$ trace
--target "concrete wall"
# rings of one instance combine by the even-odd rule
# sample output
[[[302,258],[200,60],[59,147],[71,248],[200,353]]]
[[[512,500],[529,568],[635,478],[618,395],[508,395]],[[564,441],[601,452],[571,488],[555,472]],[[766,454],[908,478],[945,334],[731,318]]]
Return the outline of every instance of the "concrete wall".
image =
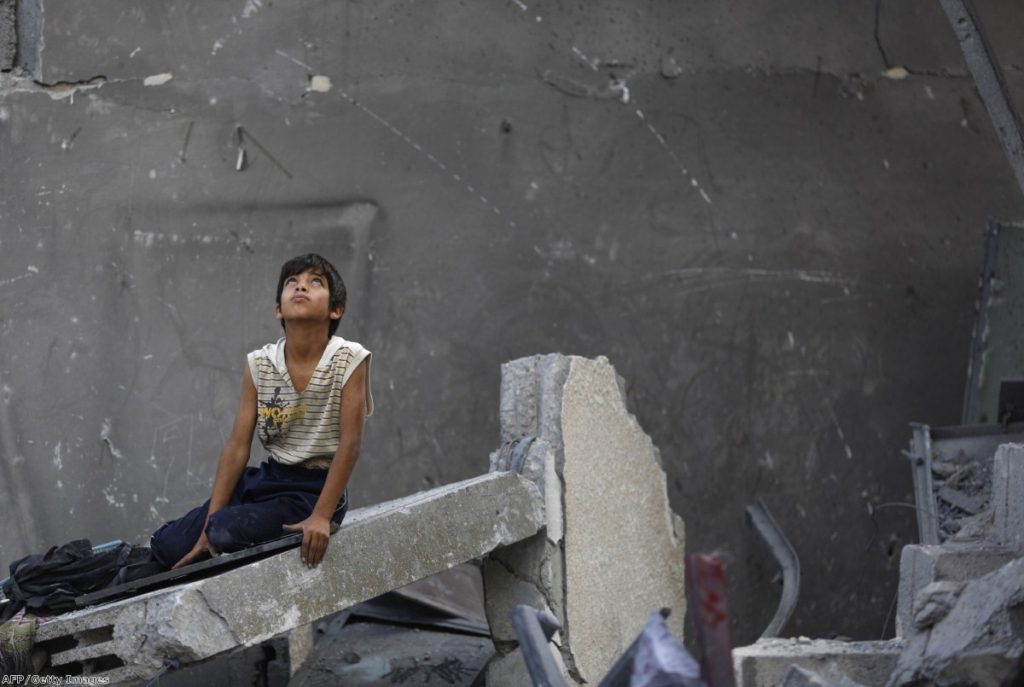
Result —
[[[277,267],[293,254],[316,249],[333,259],[349,280],[351,304],[340,332],[374,350],[375,414],[352,488],[357,506],[482,472],[497,440],[499,364],[517,356],[554,351],[607,356],[625,378],[637,417],[662,450],[673,508],[684,516],[691,550],[719,549],[728,559],[737,643],[752,641],[772,616],[776,596],[767,559],[743,524],[742,506],[762,495],[802,556],[804,589],[791,632],[878,637],[895,592],[899,547],[913,538],[913,511],[879,505],[912,500],[909,468],[900,456],[910,419],[942,424],[958,420],[985,216],[1021,217],[1021,198],[938,2],[651,2],[233,0],[126,4],[117,0],[23,2],[17,60],[38,79],[7,73],[0,87],[0,518],[0,561],[75,537],[137,539],[206,496],[234,411],[245,352],[281,333],[271,314]],[[1012,0],[979,3],[1014,92],[1022,91],[1024,15]],[[906,79],[881,76],[896,65],[910,70]]]

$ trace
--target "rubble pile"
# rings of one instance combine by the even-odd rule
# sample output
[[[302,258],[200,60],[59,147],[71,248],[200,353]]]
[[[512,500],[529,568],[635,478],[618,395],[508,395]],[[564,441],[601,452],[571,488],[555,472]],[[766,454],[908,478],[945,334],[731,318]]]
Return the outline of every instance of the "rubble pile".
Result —
[[[987,460],[979,456],[960,462],[936,460],[929,465],[938,509],[932,510],[940,519],[939,531],[947,533],[941,544],[908,545],[902,551],[897,609],[897,638],[880,642],[845,642],[799,639],[762,641],[733,651],[737,682],[744,687],[776,687],[780,685],[885,685],[889,687],[920,686],[999,685],[1018,684],[1024,677],[1024,444],[1008,443],[999,445]]]

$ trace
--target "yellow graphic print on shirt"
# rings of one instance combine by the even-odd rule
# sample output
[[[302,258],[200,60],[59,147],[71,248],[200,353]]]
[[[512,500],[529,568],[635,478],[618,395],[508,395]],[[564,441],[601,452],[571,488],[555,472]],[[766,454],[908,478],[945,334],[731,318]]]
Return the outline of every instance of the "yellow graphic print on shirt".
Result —
[[[259,419],[263,425],[267,437],[276,436],[284,433],[286,424],[300,420],[306,415],[309,406],[304,402],[296,406],[290,405],[281,398],[280,387],[276,387],[273,395],[269,400],[260,400],[258,411]]]

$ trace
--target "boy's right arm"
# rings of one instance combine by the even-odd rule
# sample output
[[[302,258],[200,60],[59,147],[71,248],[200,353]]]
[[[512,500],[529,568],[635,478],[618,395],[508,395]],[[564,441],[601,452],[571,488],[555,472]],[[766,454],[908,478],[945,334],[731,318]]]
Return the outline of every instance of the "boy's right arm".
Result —
[[[186,565],[205,552],[215,556],[219,553],[212,548],[205,531],[210,516],[227,505],[242,473],[249,460],[253,434],[257,418],[257,394],[248,365],[243,372],[242,388],[240,401],[231,435],[221,454],[215,479],[206,521],[203,526],[203,531],[191,550],[172,567],[177,568]]]

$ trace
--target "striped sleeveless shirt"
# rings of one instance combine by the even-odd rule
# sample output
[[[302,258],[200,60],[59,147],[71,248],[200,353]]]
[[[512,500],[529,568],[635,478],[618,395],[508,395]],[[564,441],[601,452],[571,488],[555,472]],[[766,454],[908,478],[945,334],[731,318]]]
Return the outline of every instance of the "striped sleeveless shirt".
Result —
[[[285,338],[247,354],[248,364],[257,393],[257,414],[256,433],[264,447],[276,461],[286,464],[297,464],[311,458],[322,456],[333,457],[340,443],[340,414],[342,390],[353,372],[363,360],[367,360],[366,381],[366,416],[373,412],[373,402],[370,390],[370,352],[360,344],[334,335],[330,340],[305,390],[300,394],[295,391],[285,363]]]

